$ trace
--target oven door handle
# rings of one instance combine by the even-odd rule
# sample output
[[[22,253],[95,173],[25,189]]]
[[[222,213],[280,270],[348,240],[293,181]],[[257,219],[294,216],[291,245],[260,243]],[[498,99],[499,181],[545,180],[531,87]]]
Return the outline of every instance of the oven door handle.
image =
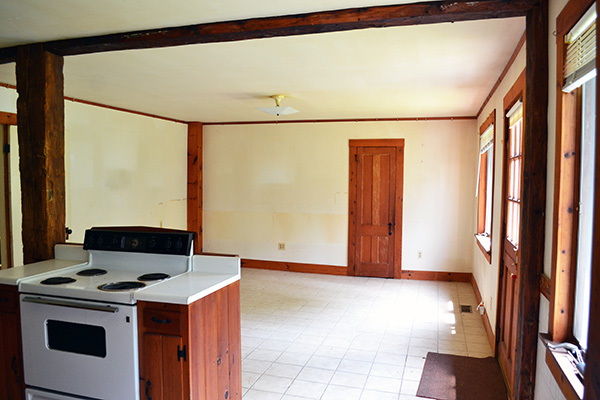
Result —
[[[120,308],[106,305],[97,305],[85,304],[74,302],[60,300],[40,298],[38,297],[25,297],[21,300],[24,302],[34,303],[39,304],[56,306],[73,308],[94,311],[106,312],[111,313],[117,313]]]

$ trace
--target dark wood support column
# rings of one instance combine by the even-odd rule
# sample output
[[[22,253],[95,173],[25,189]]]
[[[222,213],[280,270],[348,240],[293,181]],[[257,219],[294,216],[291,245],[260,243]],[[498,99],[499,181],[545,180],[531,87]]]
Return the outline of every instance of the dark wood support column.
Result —
[[[192,122],[188,124],[188,163],[187,198],[187,230],[196,232],[197,237],[195,243],[195,252],[198,253],[202,251],[202,230],[203,194],[202,167],[203,167],[203,126],[201,122]]]
[[[543,270],[546,193],[548,118],[548,3],[543,1],[528,13],[526,19],[526,45],[527,61],[526,70],[525,117],[523,151],[523,177],[521,223],[521,239],[519,268],[520,284],[520,295],[518,307],[518,335],[516,349],[514,399],[533,399],[535,384],[540,295],[539,282]]]
[[[49,259],[54,256],[54,244],[65,241],[65,180],[64,157],[64,116],[63,81],[63,57],[54,55],[43,50],[42,45],[28,45],[19,48],[16,67],[18,99],[17,104],[19,147],[22,198],[24,263],[29,263]]]

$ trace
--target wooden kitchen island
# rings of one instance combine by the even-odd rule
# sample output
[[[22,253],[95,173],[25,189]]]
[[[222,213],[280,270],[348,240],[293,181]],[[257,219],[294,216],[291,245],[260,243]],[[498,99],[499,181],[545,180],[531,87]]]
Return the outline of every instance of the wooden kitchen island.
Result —
[[[241,400],[240,257],[193,255],[191,259],[191,267],[189,271],[134,293],[137,309],[131,318],[137,318],[137,326],[139,370],[139,399],[147,400]],[[66,259],[56,259],[0,271],[0,358],[0,400],[25,400],[25,390],[21,336],[19,289],[24,281],[49,273],[86,268],[87,252],[82,251],[80,246],[59,246],[56,253]]]
[[[214,400],[241,400],[241,361],[240,288],[239,280],[188,305],[174,304],[145,301],[138,301],[139,350],[140,360],[140,398],[144,400]]]

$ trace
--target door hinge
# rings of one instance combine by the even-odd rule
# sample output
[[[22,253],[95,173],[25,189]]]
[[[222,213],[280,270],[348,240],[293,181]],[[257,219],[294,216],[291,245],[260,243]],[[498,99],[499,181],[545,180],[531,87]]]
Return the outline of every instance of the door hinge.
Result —
[[[180,362],[182,357],[185,363],[187,360],[186,347],[184,344],[183,348],[180,348],[179,344],[177,347],[177,356],[178,362]]]
[[[3,152],[6,154],[9,154],[10,152],[10,144],[4,144],[3,148]]]

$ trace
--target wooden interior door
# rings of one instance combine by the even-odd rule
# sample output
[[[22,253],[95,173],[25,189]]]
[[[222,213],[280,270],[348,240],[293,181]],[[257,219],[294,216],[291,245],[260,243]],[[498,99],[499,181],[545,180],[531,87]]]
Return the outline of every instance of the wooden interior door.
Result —
[[[398,164],[402,162],[403,149],[395,146],[367,145],[354,147],[352,151],[354,168],[351,174],[351,209],[349,257],[349,264],[354,275],[362,276],[392,278],[399,277],[398,268],[401,249],[399,244],[401,235],[401,213],[398,209],[399,199],[401,205],[402,191],[402,167],[398,168]]]
[[[518,276],[520,229],[522,167],[523,156],[522,152],[523,146],[523,117],[511,124],[508,131],[504,177],[505,181],[503,221],[503,249],[500,269],[500,287],[498,341],[498,357],[503,370],[511,393],[514,385],[514,365],[517,337],[517,323],[519,292],[519,274]]]

